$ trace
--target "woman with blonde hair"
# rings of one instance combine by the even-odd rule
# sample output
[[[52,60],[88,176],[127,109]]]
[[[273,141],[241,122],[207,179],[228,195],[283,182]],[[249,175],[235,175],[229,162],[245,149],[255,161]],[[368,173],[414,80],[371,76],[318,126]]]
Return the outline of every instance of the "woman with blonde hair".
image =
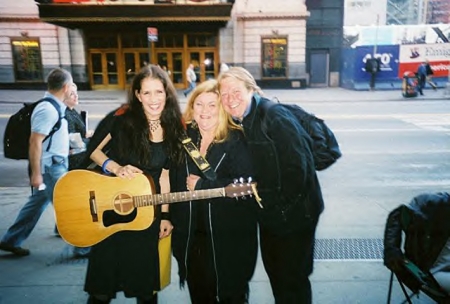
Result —
[[[254,78],[245,68],[233,67],[218,76],[221,101],[226,111],[243,126],[254,166],[255,178],[258,182],[258,191],[262,199],[263,207],[258,213],[261,254],[265,269],[268,275],[276,303],[312,303],[311,286],[309,276],[313,270],[313,257],[316,226],[324,206],[321,191],[314,164],[311,139],[299,122],[287,108],[280,104],[272,103],[264,97]]]
[[[242,200],[223,197],[176,204],[171,206],[171,218],[174,226],[173,235],[173,253],[178,262],[181,286],[186,280],[192,304],[217,303],[243,304],[248,302],[249,283],[255,267],[257,252],[256,211],[257,205],[253,199]],[[171,174],[171,187],[176,187],[175,191],[198,190],[225,187],[236,178],[251,176],[252,172],[249,154],[242,130],[225,111],[220,103],[216,80],[208,80],[197,86],[189,99],[184,115],[187,126],[187,133],[214,170],[217,176],[215,180],[207,179],[193,162],[190,156],[186,155],[185,163],[179,167],[175,176]]]

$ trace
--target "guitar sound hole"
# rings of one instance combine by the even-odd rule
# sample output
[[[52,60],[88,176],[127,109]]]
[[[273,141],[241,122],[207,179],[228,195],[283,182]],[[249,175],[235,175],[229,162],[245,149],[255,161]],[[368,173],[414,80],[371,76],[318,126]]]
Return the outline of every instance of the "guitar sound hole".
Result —
[[[132,213],[126,215],[122,215],[118,214],[113,210],[108,210],[104,211],[103,216],[103,225],[106,227],[112,226],[112,225],[120,223],[129,223],[133,221],[136,218],[137,214],[137,209],[134,209]]]

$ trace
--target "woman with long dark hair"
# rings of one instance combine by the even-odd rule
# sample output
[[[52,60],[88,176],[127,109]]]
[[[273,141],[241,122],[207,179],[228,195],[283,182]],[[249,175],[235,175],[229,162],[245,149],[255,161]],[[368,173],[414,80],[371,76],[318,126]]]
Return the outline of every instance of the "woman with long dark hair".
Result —
[[[112,174],[122,178],[132,179],[135,174],[144,172],[153,179],[156,193],[160,193],[161,187],[159,182],[163,169],[168,169],[170,163],[178,163],[183,154],[179,139],[183,131],[182,117],[175,89],[165,72],[157,66],[150,65],[143,68],[135,77],[130,88],[127,105],[115,114],[106,137],[91,140],[100,142],[91,155],[91,159],[99,165],[105,173]],[[168,216],[168,205],[155,207],[155,217],[150,227],[141,231],[121,231],[93,246],[90,254],[85,285],[85,289],[89,294],[88,303],[109,303],[118,291],[123,291],[126,297],[136,297],[138,303],[157,303],[156,293],[160,288],[160,273],[158,241],[170,235],[173,227]],[[107,155],[103,150],[108,150]]]

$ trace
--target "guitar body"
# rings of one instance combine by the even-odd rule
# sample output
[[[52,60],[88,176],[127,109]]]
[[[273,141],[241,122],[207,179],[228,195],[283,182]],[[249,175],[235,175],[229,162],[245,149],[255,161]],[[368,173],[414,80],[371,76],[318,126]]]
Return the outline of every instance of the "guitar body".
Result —
[[[125,230],[143,230],[149,227],[154,219],[154,205],[134,207],[133,197],[155,194],[153,179],[142,174],[138,174],[132,180],[103,175],[96,172],[85,170],[73,170],[64,175],[55,185],[53,200],[58,230],[62,238],[70,244],[80,247],[92,246],[117,232]]]

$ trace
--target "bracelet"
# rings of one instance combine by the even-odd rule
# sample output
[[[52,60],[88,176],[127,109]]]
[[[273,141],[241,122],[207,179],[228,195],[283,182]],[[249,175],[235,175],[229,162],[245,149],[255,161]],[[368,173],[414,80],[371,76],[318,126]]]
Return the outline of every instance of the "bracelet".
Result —
[[[170,221],[170,213],[168,212],[161,212],[161,220],[166,220]]]
[[[112,161],[112,160],[108,158],[108,159],[105,160],[102,165],[102,171],[106,174],[111,174],[111,172],[107,170],[107,168],[106,167],[109,162]]]

